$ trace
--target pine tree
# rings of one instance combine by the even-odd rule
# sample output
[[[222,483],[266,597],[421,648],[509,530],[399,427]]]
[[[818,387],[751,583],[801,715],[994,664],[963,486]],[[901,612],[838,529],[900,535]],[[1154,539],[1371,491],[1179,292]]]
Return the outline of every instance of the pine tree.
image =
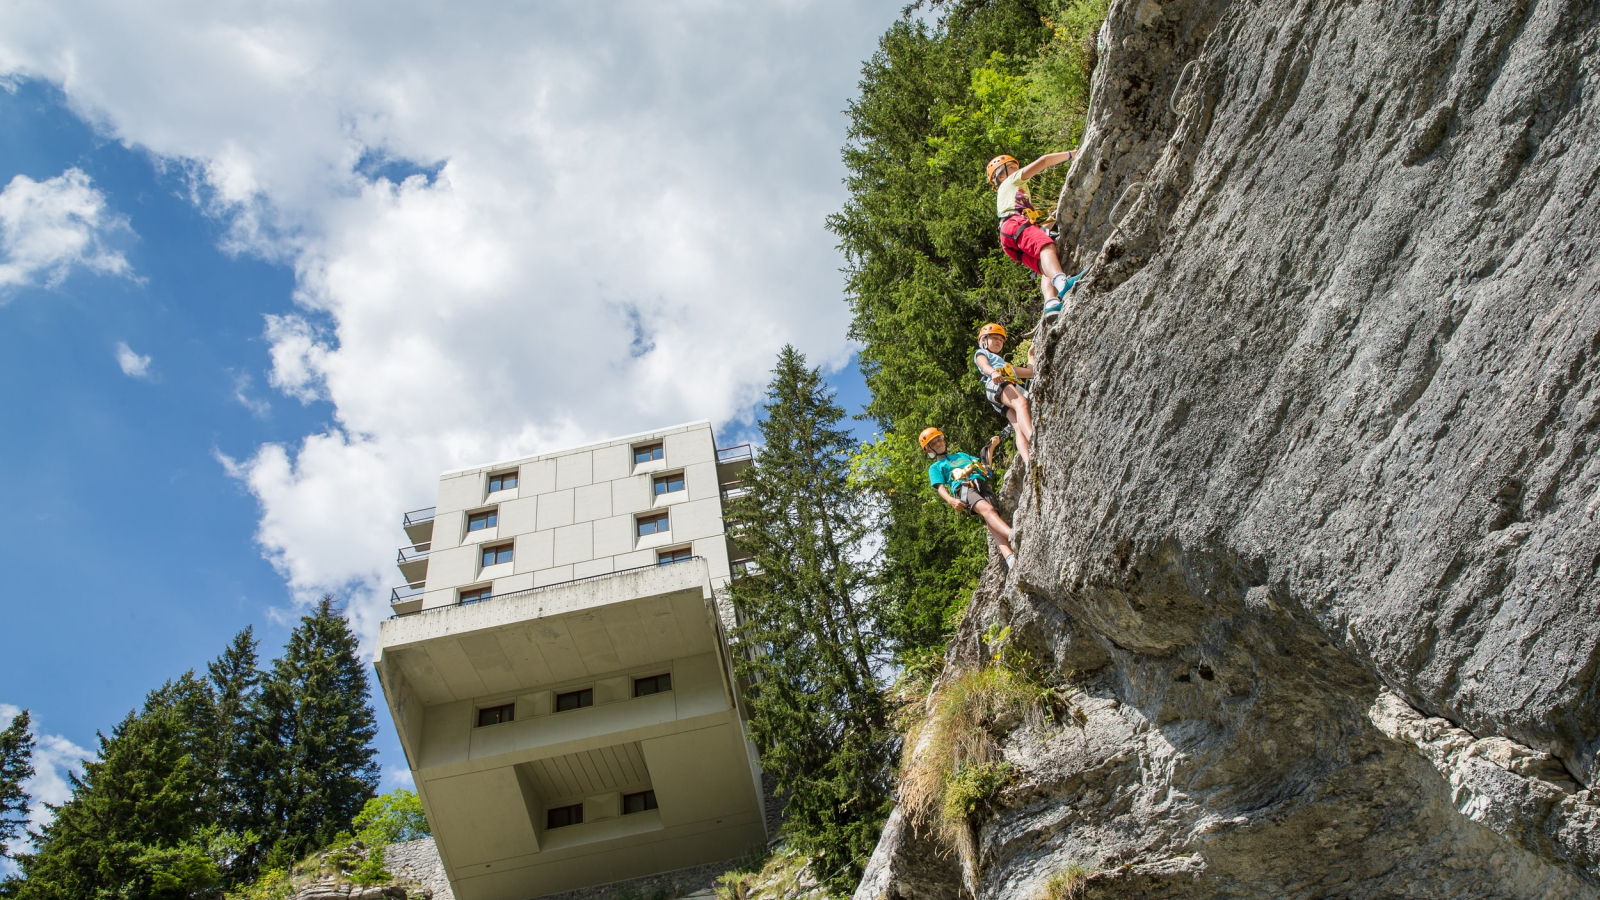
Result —
[[[270,752],[263,753],[259,741],[262,731],[260,701],[261,674],[258,667],[257,643],[249,626],[236,635],[224,653],[207,666],[216,699],[217,738],[220,769],[218,783],[220,806],[215,821],[227,831],[242,837],[247,845],[228,874],[230,881],[236,882],[252,876],[265,848],[260,846],[269,829],[264,813],[266,797],[260,764],[275,756]]]
[[[358,653],[357,639],[327,594],[311,614],[303,617],[261,688],[259,745],[265,750],[255,764],[263,781],[271,855],[263,864],[281,867],[330,842],[338,832],[350,830],[352,820],[374,794],[379,778],[371,742],[378,732],[366,674]]]
[[[216,723],[214,701],[209,685],[191,672],[149,693],[141,711],[129,714],[108,737],[102,734],[97,759],[86,762],[83,776],[69,775],[74,796],[54,811],[54,819],[35,836],[36,852],[18,856],[24,880],[8,884],[7,893],[26,900],[77,900],[96,897],[178,898],[213,889],[221,883],[215,860],[193,840],[215,808]]]
[[[737,665],[749,685],[750,733],[787,800],[787,828],[795,848],[820,859],[816,872],[844,891],[856,882],[888,810],[895,739],[873,667],[882,661],[881,631],[870,592],[870,573],[860,562],[868,529],[858,491],[849,482],[849,466],[857,442],[837,425],[845,414],[832,400],[817,370],[806,368],[804,357],[792,347],[782,349],[768,391],[762,433],[765,447],[745,476],[750,493],[732,504],[734,541],[757,562],[761,575],[736,580],[729,593],[742,621],[735,633],[745,652]]]
[[[30,712],[23,709],[0,734],[0,857],[15,858],[9,848],[10,842],[18,837],[26,825],[28,813],[28,797],[21,784],[33,775],[31,756],[35,745],[31,730]]]

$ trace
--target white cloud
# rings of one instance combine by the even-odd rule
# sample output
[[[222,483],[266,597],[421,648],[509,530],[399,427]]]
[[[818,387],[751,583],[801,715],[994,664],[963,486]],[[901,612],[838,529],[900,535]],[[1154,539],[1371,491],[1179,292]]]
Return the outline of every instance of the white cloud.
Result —
[[[839,258],[823,220],[845,200],[838,154],[860,67],[904,0],[745,3],[483,4],[449,8],[423,2],[263,5],[172,0],[133,7],[104,0],[69,5],[27,0],[0,6],[0,74],[52,80],[88,121],[189,174],[196,202],[227,224],[227,246],[293,265],[298,313],[265,318],[273,387],[302,402],[331,404],[330,427],[301,441],[239,452],[234,469],[261,503],[260,542],[295,591],[308,599],[329,588],[353,591],[352,614],[364,624],[385,613],[400,511],[430,503],[438,471],[687,420],[747,421],[782,343],[794,342],[817,364],[842,365],[849,357]]]
[[[90,179],[80,169],[68,168],[62,175],[40,182],[19,173],[0,192],[0,302],[4,302],[7,293],[16,287],[41,284],[52,288],[64,280],[74,266],[81,266],[103,274],[128,275],[132,272],[124,256],[104,245],[106,235],[127,228],[125,221],[107,211],[104,195],[90,184]]]
[[[92,758],[93,754],[61,736],[42,732],[38,718],[34,717],[30,724],[36,742],[31,762],[36,773],[22,784],[30,799],[29,828],[35,831],[50,821],[52,814],[45,804],[60,805],[71,797],[71,788],[67,773],[83,775],[83,760]],[[8,726],[21,709],[10,704],[0,703],[0,730]]]
[[[119,366],[124,374],[132,378],[149,379],[150,356],[137,354],[124,342],[118,342],[116,349],[116,358]]]
[[[266,399],[254,396],[251,392],[253,381],[252,376],[247,372],[233,372],[234,399],[252,413],[255,417],[263,419],[269,415],[271,408],[270,402]]]

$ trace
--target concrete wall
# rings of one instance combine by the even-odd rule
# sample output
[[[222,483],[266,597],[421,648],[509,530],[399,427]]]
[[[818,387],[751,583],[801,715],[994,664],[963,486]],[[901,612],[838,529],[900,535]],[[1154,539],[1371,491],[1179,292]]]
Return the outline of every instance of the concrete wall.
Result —
[[[445,474],[440,481],[423,609],[455,605],[461,588],[489,585],[497,595],[656,563],[660,551],[686,547],[709,561],[714,589],[727,584],[729,572],[717,472],[715,440],[710,424],[702,422],[537,457],[506,461]],[[669,515],[670,530],[664,534],[637,536],[636,518],[664,511]],[[514,562],[484,568],[481,564],[482,546],[512,543]],[[493,508],[498,511],[498,527],[467,533],[467,515]],[[658,497],[653,490],[654,477],[682,472],[686,489]],[[516,489],[488,493],[489,475],[517,470],[520,483]],[[635,465],[633,446],[662,442],[664,459]]]

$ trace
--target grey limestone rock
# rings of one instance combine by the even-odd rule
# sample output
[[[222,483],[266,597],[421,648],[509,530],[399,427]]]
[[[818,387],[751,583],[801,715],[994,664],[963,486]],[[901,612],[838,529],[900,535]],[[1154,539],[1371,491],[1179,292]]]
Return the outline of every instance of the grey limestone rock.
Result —
[[[940,849],[892,820],[858,899],[955,897],[969,878],[983,897],[1031,897],[1070,863],[1088,868],[1084,897],[1371,898],[1600,897],[1600,688],[1600,461],[1590,448],[1600,434],[1600,5],[1587,0],[1114,0],[1101,39],[1088,131],[1059,203],[1062,256],[1091,269],[1068,312],[1047,327],[1035,397],[1034,467],[1011,472],[1004,493],[1025,536],[1013,574],[992,562],[949,659],[974,665],[983,628],[1001,622],[1074,681],[1079,719],[1057,728],[1013,733],[1005,751],[1021,775],[980,822],[978,872],[913,879]]]

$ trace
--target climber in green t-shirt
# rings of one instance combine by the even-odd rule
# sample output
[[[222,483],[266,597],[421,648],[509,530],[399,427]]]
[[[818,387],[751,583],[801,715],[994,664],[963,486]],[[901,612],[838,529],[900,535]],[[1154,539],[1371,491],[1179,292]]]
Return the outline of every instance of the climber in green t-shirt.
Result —
[[[1000,516],[988,480],[988,471],[980,460],[967,454],[947,452],[946,438],[937,427],[929,427],[920,434],[919,443],[925,453],[934,460],[928,471],[930,483],[944,501],[957,510],[972,513],[984,521],[996,543],[1008,568],[1012,567],[1014,556],[1011,545],[1013,530]]]

